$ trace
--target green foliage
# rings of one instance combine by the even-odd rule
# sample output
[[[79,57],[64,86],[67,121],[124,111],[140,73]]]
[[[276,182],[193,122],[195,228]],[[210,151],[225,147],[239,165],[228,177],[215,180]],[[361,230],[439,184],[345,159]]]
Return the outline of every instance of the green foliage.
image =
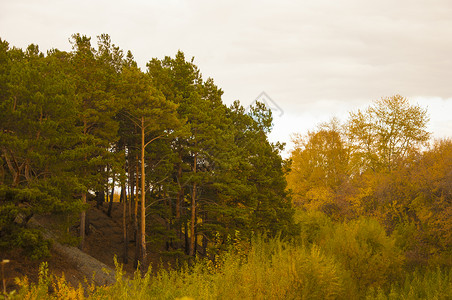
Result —
[[[107,287],[97,287],[88,297],[94,299],[172,299],[189,297],[196,299],[349,299],[353,294],[344,281],[344,275],[336,261],[332,258],[327,256],[318,248],[309,249],[282,242],[278,239],[265,240],[257,237],[245,259],[232,252],[225,253],[214,262],[207,260],[201,260],[191,267],[185,267],[178,271],[172,270],[162,270],[153,276],[150,268],[143,278],[138,271],[132,280],[126,279],[120,266],[116,269],[116,283]],[[67,287],[63,284],[55,285],[60,279],[48,275],[45,269],[40,270],[40,279],[38,285],[30,285],[25,281],[19,281],[21,288],[17,296],[40,295],[40,299],[53,298],[61,294],[61,286]],[[67,292],[66,298],[72,298],[76,294],[77,288]],[[54,286],[55,290],[51,293],[43,292],[50,286]]]
[[[32,229],[19,227],[16,226],[2,231],[1,236],[0,249],[22,249],[24,254],[32,259],[39,260],[50,256],[50,250],[51,242],[44,239],[40,231],[36,229]]]
[[[21,229],[13,233],[14,245],[16,247],[24,249],[26,254],[33,259],[39,259],[50,256],[50,249],[51,241],[45,240],[39,230],[33,229]]]
[[[45,188],[12,188],[2,185],[0,188],[0,235],[1,237],[0,248],[7,249],[11,249],[18,248],[24,250],[24,253],[33,259],[40,259],[49,256],[50,242],[44,239],[39,230],[26,227],[28,220],[36,213],[41,213],[50,212],[62,214],[66,214],[71,213],[80,209],[80,205],[66,205],[47,192]]]
[[[388,236],[383,228],[376,219],[364,217],[344,223],[334,222],[323,213],[316,211],[304,211],[298,210],[296,216],[301,228],[301,237],[303,243],[314,246],[318,245],[328,254],[334,257],[342,268],[348,271],[361,296],[369,287],[379,287],[387,289],[392,282],[400,280],[403,268],[404,258],[402,250],[399,248],[395,237]]]
[[[325,247],[328,252],[336,256],[346,269],[351,271],[352,275],[361,291],[365,291],[368,287],[375,286],[385,287],[395,280],[398,280],[401,273],[404,259],[401,250],[396,247],[394,238],[387,236],[383,227],[374,219],[360,218],[358,220],[336,225],[331,233],[331,237],[325,241]]]
[[[242,106],[237,102],[229,108],[220,101],[223,91],[216,86],[211,78],[203,80],[197,67],[190,61],[186,61],[184,54],[179,51],[174,58],[166,57],[162,60],[153,59],[147,65],[152,82],[168,100],[178,104],[177,111],[182,124],[175,134],[170,150],[165,155],[173,164],[171,180],[167,181],[169,194],[173,199],[172,214],[175,229],[182,233],[184,226],[189,226],[190,245],[193,246],[195,234],[209,241],[215,240],[219,234],[221,242],[204,244],[203,250],[215,247],[222,248],[225,240],[238,229],[244,237],[249,239],[254,231],[276,236],[279,232],[285,235],[293,235],[297,233],[293,220],[293,212],[288,195],[285,190],[286,184],[283,171],[284,163],[280,156],[281,146],[269,144],[266,134],[270,131],[272,120],[271,111],[261,103],[256,103],[247,114]],[[171,216],[171,209],[166,209],[164,217]],[[154,173],[149,176],[158,177],[162,172]],[[158,145],[159,150],[166,146]]]
[[[10,48],[8,43],[0,41],[0,186],[13,190],[14,206],[9,202],[2,202],[0,208],[6,215],[0,218],[0,226],[14,220],[21,210],[27,210],[27,216],[37,213],[74,214],[82,211],[80,218],[83,223],[86,195],[90,190],[99,194],[98,205],[102,203],[107,189],[114,189],[114,185],[120,185],[122,190],[134,191],[132,198],[136,199],[141,188],[142,204],[147,210],[140,221],[144,226],[142,238],[149,234],[153,242],[165,239],[171,251],[183,250],[194,257],[196,252],[206,254],[208,248],[223,248],[224,241],[238,230],[244,239],[249,240],[255,231],[274,236],[280,234],[294,237],[298,232],[293,220],[293,211],[284,176],[285,163],[280,155],[284,145],[269,143],[267,136],[272,126],[272,111],[262,103],[257,103],[247,112],[237,101],[231,108],[224,105],[221,99],[223,92],[211,78],[204,80],[198,67],[180,51],[174,56],[150,60],[146,74],[138,68],[130,51],[125,55],[105,33],[97,37],[97,47],[93,47],[91,38],[80,34],[71,36],[72,52],[64,52],[54,49],[45,54],[40,52],[38,45],[31,45],[25,50]],[[161,226],[146,226],[145,216],[160,216],[165,224]],[[213,242],[215,235],[220,235],[221,242]]]
[[[452,290],[452,273],[450,269],[438,269],[400,273],[400,280],[391,279],[387,284],[377,279],[383,272],[372,276],[378,281],[360,287],[364,282],[362,277],[363,273],[357,273],[344,265],[344,255],[338,251],[331,253],[326,246],[309,245],[303,246],[282,241],[278,238],[267,238],[255,236],[245,255],[233,247],[219,255],[213,260],[199,259],[191,266],[185,265],[178,270],[160,269],[157,273],[150,267],[144,276],[138,270],[131,279],[125,276],[122,266],[116,263],[116,282],[110,286],[94,286],[86,282],[85,295],[81,286],[74,288],[67,284],[64,277],[57,277],[49,274],[45,264],[41,266],[38,284],[30,284],[26,279],[16,280],[20,288],[11,298],[16,299],[61,299],[150,299],[174,299],[186,297],[192,299],[365,299],[448,299]],[[379,236],[380,229],[371,220],[363,221],[359,225],[366,227],[365,232]],[[385,256],[386,249],[367,241],[376,256],[380,255],[382,260],[389,258]],[[371,256],[369,261],[360,260],[361,267],[369,271],[368,267],[376,266]],[[325,238],[335,243],[338,238],[329,236]],[[383,244],[381,237],[374,237],[372,241],[379,240]],[[363,253],[366,246],[360,246]],[[347,228],[356,226],[350,223]]]
[[[295,220],[300,226],[301,232],[301,242],[308,244],[321,244],[326,238],[332,234],[333,227],[333,223],[331,219],[325,214],[319,211],[304,211],[300,209],[296,209]]]
[[[366,299],[425,299],[450,299],[452,292],[452,270],[441,270],[438,266],[438,268],[421,272],[417,271],[407,274],[405,281],[401,284],[392,284],[390,290],[387,292],[380,288],[372,288],[367,291]]]
[[[355,113],[350,113],[350,117],[347,123],[347,134],[352,151],[352,159],[358,164],[355,166],[358,170],[369,169],[374,171],[383,169],[389,171],[394,170],[410,153],[417,150],[428,141],[430,137],[430,133],[426,131],[426,125],[429,120],[426,110],[417,105],[411,105],[407,99],[399,95],[395,95],[391,97],[385,97],[378,100],[364,111],[359,111]]]

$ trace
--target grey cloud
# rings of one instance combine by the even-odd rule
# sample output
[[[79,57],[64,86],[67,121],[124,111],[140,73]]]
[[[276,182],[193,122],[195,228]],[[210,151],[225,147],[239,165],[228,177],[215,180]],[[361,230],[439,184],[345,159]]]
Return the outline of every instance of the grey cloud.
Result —
[[[194,56],[205,77],[212,77],[225,92],[224,99],[229,103],[239,98],[244,104],[252,101],[263,89],[284,109],[295,114],[304,115],[324,112],[328,116],[344,107],[355,107],[379,98],[397,93],[410,97],[429,97],[452,98],[452,87],[450,83],[452,76],[452,4],[449,0],[421,1],[394,0],[366,1],[355,0],[253,1],[143,1],[44,1],[18,0],[0,3],[0,25],[2,38],[19,47],[35,42],[43,48],[57,47],[64,50],[71,49],[67,41],[71,33],[80,32],[94,37],[101,33],[109,33],[114,43],[126,50],[131,49],[140,66],[144,67],[149,58],[174,55],[178,49],[185,51],[187,56]],[[442,119],[451,120],[445,114]]]

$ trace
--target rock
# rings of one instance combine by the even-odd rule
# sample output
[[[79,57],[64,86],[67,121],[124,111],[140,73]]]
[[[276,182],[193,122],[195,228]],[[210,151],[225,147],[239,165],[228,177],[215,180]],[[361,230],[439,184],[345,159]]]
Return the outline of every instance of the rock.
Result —
[[[75,265],[85,275],[87,279],[93,279],[96,285],[107,285],[115,283],[115,271],[110,267],[94,258],[86,253],[75,247],[63,245],[57,242],[57,238],[55,234],[43,226],[33,217],[28,222],[29,225],[43,229],[43,234],[45,238],[53,241],[52,246],[55,252],[65,257]]]

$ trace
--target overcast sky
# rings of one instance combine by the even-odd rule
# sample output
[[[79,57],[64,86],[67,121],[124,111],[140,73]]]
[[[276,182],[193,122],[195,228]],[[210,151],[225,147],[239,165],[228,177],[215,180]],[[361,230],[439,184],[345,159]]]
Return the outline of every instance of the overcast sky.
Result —
[[[354,0],[248,1],[169,1],[131,0],[127,1],[43,0],[0,0],[0,37],[12,46],[24,48],[31,43],[38,44],[42,52],[52,48],[69,51],[71,47],[68,39],[74,32],[92,36],[94,46],[97,34],[108,33],[115,44],[124,50],[131,50],[143,71],[147,61],[154,57],[174,56],[180,48],[188,58],[193,56],[204,77],[212,77],[224,91],[223,101],[228,104],[239,99],[244,106],[250,105],[263,91],[270,97],[275,109],[274,129],[270,140],[289,142],[291,132],[304,132],[335,116],[344,121],[350,111],[369,106],[373,101],[385,96],[400,94],[428,109],[431,118],[429,129],[437,137],[452,137],[452,0],[382,0],[376,1]]]

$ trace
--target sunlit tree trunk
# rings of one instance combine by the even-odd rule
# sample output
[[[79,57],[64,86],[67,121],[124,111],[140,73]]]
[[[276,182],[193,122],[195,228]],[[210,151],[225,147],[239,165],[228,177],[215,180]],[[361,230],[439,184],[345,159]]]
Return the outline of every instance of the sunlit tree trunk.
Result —
[[[127,199],[125,187],[122,189],[123,207],[123,234],[124,248],[123,259],[123,263],[126,264],[128,263],[128,245],[127,228],[126,217]]]
[[[146,206],[145,205],[145,163],[144,159],[145,155],[145,124],[144,117],[141,117],[141,219],[141,241],[140,239],[141,245],[141,253],[142,263],[144,263],[146,258],[146,254],[145,223],[146,212],[145,210]]]
[[[140,238],[138,224],[138,199],[139,181],[139,177],[138,154],[136,156],[135,173],[136,193],[134,201],[134,212],[133,216],[134,228],[135,248],[134,267],[135,268],[139,267],[138,266],[138,261],[140,256],[140,247],[141,243],[139,242]]]
[[[194,256],[195,252],[195,241],[196,243],[195,235],[195,231],[196,211],[196,188],[197,186],[195,181],[193,184],[191,210],[190,235],[190,249],[189,254]],[[194,159],[193,173],[196,174],[197,170],[197,154],[195,154]]]

